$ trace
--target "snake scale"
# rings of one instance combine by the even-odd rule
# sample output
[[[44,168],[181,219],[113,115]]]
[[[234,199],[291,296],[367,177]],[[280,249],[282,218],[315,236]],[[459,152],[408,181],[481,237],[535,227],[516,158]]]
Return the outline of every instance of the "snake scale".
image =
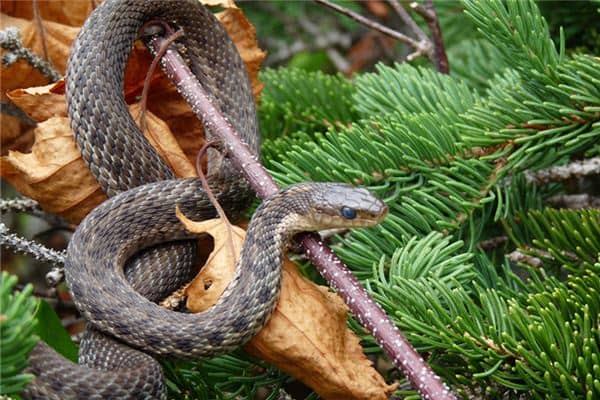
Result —
[[[185,51],[190,67],[214,102],[258,157],[259,145],[256,113],[251,88],[242,62],[233,44],[215,17],[195,0],[179,1],[107,0],[91,14],[74,43],[68,65],[66,81],[69,119],[84,160],[110,199],[93,210],[78,227],[69,244],[65,269],[66,280],[75,304],[89,324],[81,344],[78,365],[66,359],[42,342],[30,354],[28,371],[35,376],[22,395],[32,399],[166,399],[166,389],[160,365],[155,357],[174,357],[188,359],[210,357],[233,350],[248,341],[268,320],[278,300],[284,252],[291,238],[296,232],[334,227],[371,226],[380,221],[387,212],[386,206],[367,191],[342,184],[309,183],[292,185],[262,203],[251,220],[234,277],[217,303],[206,311],[196,314],[179,313],[161,308],[156,303],[194,276],[195,243],[175,216],[176,205],[189,217],[198,220],[213,218],[216,213],[198,179],[176,179],[170,169],[145,140],[127,110],[123,95],[124,71],[131,48],[145,22],[160,19],[185,31],[178,45]],[[209,156],[208,179],[211,190],[229,215],[238,215],[244,210],[252,196],[248,183],[235,171],[226,158],[212,152]]]

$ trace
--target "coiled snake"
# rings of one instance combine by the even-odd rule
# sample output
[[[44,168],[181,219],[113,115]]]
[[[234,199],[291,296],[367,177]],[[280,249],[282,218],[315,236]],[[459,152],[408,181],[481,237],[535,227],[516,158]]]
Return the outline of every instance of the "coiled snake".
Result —
[[[216,214],[198,179],[177,179],[142,136],[128,112],[123,97],[124,71],[131,47],[144,23],[152,19],[161,19],[183,29],[185,34],[180,42],[185,49],[192,70],[216,104],[257,156],[259,145],[254,100],[243,64],[233,44],[214,16],[195,0],[180,1],[106,0],[87,20],[72,49],[67,74],[67,101],[71,124],[84,159],[110,198],[86,217],[73,236],[69,245],[65,270],[66,279],[75,304],[90,324],[80,347],[79,366],[67,360],[42,342],[31,352],[29,371],[36,376],[24,393],[25,398],[64,399],[166,399],[166,391],[160,366],[153,356],[188,358],[210,357],[235,349],[248,340],[266,323],[277,302],[280,285],[280,271],[284,253],[291,236],[296,232],[334,227],[369,226],[379,222],[386,214],[386,206],[367,191],[340,184],[299,183],[281,191],[259,207],[252,218],[234,277],[216,305],[199,314],[178,313],[161,308],[155,303],[190,279],[193,274],[194,244],[174,214],[177,204],[187,216],[198,220],[213,218]],[[213,154],[209,159],[208,179],[211,189],[228,214],[236,215],[244,209],[252,195],[247,183],[231,166],[227,160]]]

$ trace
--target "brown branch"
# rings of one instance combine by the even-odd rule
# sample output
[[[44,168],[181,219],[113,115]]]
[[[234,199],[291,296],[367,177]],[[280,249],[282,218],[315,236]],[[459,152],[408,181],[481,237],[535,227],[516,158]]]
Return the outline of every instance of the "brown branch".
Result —
[[[431,34],[433,45],[433,61],[438,71],[445,74],[449,74],[449,65],[447,56],[444,45],[438,16],[434,6],[432,0],[424,0],[424,7],[416,2],[411,3],[410,6],[416,12],[421,15],[427,24]]]
[[[509,239],[507,236],[503,235],[484,240],[482,241],[477,244],[477,247],[483,250],[492,250],[504,245],[508,240]]]
[[[430,57],[432,53],[432,47],[431,42],[427,39],[418,41],[408,36],[387,27],[375,21],[369,19],[351,10],[333,3],[327,0],[313,0],[316,2],[332,9],[353,19],[359,23],[393,38],[406,44],[416,50],[406,58],[411,60],[421,55],[426,55]]]
[[[366,291],[339,258],[313,234],[301,234],[300,239],[307,255],[327,280],[338,292],[347,303],[351,311],[375,338],[396,365],[407,377],[424,398],[438,400],[455,398],[448,388],[418,354],[403,335],[392,323],[377,303],[370,298]],[[248,148],[241,141],[239,135],[218,109],[211,102],[207,94],[190,70],[176,48],[172,47],[162,59],[161,65],[167,74],[177,87],[183,98],[191,105],[192,109],[210,131],[218,135],[223,142],[227,144],[228,155],[233,165],[242,172],[260,197],[264,199],[278,192],[279,187]],[[148,45],[152,51],[159,51],[164,38],[156,37],[148,41]]]
[[[543,266],[543,261],[539,258],[535,256],[523,253],[519,250],[516,250],[508,254],[508,259],[512,262],[518,264],[525,264],[531,266],[535,268],[539,268]],[[549,252],[548,255],[550,257]]]

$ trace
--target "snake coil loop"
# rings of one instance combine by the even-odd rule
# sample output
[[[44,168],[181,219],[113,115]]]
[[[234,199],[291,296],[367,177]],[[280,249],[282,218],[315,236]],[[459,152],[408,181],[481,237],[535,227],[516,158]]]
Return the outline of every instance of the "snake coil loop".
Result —
[[[267,321],[278,300],[283,257],[291,235],[300,230],[373,225],[386,215],[387,207],[367,191],[340,184],[302,184],[289,187],[262,204],[252,217],[234,277],[216,305],[199,314],[178,313],[161,308],[155,302],[178,288],[193,275],[194,244],[174,214],[177,205],[188,217],[199,220],[215,217],[215,211],[198,179],[174,179],[173,173],[142,136],[128,112],[122,94],[125,68],[131,47],[144,23],[156,18],[168,21],[186,32],[181,43],[186,49],[192,69],[205,89],[254,153],[258,155],[259,142],[254,101],[244,66],[233,44],[215,17],[195,0],[181,1],[107,0],[95,10],[86,22],[73,46],[67,73],[67,101],[71,124],[84,159],[104,190],[111,198],[92,211],[79,226],[68,246],[65,277],[75,304],[89,325],[80,349],[78,366],[65,359],[42,342],[31,353],[29,371],[36,376],[23,394],[26,399],[167,399],[161,368],[154,356],[189,358],[211,357],[234,349],[249,340]],[[218,201],[228,213],[237,214],[246,207],[252,194],[246,181],[226,165],[221,174],[215,174],[209,184]]]

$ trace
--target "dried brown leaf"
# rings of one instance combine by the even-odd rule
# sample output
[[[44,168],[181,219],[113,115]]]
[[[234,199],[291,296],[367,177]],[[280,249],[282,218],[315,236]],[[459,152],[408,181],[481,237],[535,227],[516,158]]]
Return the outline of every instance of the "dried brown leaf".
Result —
[[[214,305],[229,283],[235,271],[236,262],[242,247],[246,232],[240,227],[229,225],[219,218],[198,222],[191,221],[181,213],[178,207],[175,213],[187,230],[196,233],[206,233],[213,237],[214,243],[214,248],[200,272],[188,286],[185,292],[187,299],[186,307],[193,312],[201,312]]]
[[[185,178],[197,176],[194,164],[189,161],[182,150],[167,124],[148,110],[145,114],[146,122],[146,129],[144,135],[174,172],[177,177]],[[141,109],[139,104],[134,104],[129,106],[129,110],[136,120],[139,127],[139,117]]]
[[[283,272],[281,296],[273,315],[267,324],[244,348],[248,352],[275,365],[282,370],[302,381],[314,390],[324,399],[371,400],[386,400],[398,385],[388,385],[363,353],[359,338],[347,327],[347,307],[340,298],[325,287],[317,285],[300,275],[293,263],[286,261]]]
[[[58,0],[38,0],[37,3],[40,16],[45,21],[50,21],[76,27],[81,26],[93,8],[94,3],[92,0],[86,1]],[[0,5],[3,13],[15,17],[31,20],[34,16],[33,5],[34,1],[12,0],[1,0]]]
[[[235,4],[234,0],[199,0],[200,3],[210,7],[215,6],[215,7],[230,8],[237,8],[236,4]]]
[[[266,56],[266,53],[258,47],[255,28],[247,19],[242,10],[235,8],[230,8],[216,15],[219,20],[224,26],[227,32],[233,41],[245,65],[252,86],[255,99],[258,99],[263,88],[264,84],[259,79],[259,75],[260,67]]]
[[[67,109],[64,94],[64,80],[60,80],[59,82],[44,86],[32,87],[25,89],[17,89],[6,93],[8,98],[17,106],[34,120],[38,122],[41,122],[53,117],[67,117]]]
[[[35,141],[30,153],[12,151],[6,156],[2,156],[0,174],[21,193],[37,201],[48,211],[62,216],[70,222],[77,223],[93,208],[106,199],[99,186],[88,170],[77,147],[67,117],[56,116],[40,122],[34,131]],[[151,113],[147,113],[147,130],[145,134],[148,139],[179,177],[195,177],[195,168],[187,159],[165,123]],[[53,100],[45,104],[50,108],[59,106],[51,102],[64,103],[64,96],[49,97],[44,93],[22,94],[36,98],[41,98],[45,103],[49,98]],[[130,110],[134,115],[139,114],[139,105],[131,105]],[[34,102],[25,101],[34,107]]]
[[[287,260],[284,266],[281,293],[278,305],[266,326],[244,347],[246,351],[271,363],[310,386],[324,399],[338,399],[385,400],[395,389],[396,385],[387,385],[363,353],[358,338],[347,326],[347,308],[341,299],[325,287],[316,285],[299,274],[295,266]],[[219,219],[200,222],[189,221],[177,208],[177,216],[189,231],[197,233],[207,233],[214,237],[214,249],[205,265],[187,289],[187,307],[194,312],[200,312],[215,304],[234,274],[235,266],[245,235],[243,229],[235,227],[232,246],[230,242],[228,226]]]
[[[81,220],[91,209],[106,199],[105,195],[89,172],[79,153],[66,117],[53,117],[37,125],[34,131],[35,142],[30,153],[22,153],[11,150],[8,155],[0,158],[0,175],[9,182],[22,194],[36,200],[48,211],[62,216],[69,221],[75,223]]]

